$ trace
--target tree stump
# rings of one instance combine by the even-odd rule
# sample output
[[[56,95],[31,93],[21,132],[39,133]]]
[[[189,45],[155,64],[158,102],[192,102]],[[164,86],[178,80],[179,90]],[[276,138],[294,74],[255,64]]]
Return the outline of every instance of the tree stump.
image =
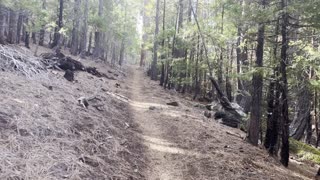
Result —
[[[64,78],[71,82],[74,81],[74,72],[70,70],[66,70],[64,76]]]

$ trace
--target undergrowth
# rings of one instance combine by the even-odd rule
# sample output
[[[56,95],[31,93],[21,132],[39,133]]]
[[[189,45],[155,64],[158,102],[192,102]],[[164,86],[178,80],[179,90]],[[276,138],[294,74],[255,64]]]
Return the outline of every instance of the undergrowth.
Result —
[[[297,155],[301,160],[308,160],[318,164],[320,164],[320,150],[316,148],[311,146],[304,143],[291,138],[290,139],[290,149],[291,153],[293,153]]]

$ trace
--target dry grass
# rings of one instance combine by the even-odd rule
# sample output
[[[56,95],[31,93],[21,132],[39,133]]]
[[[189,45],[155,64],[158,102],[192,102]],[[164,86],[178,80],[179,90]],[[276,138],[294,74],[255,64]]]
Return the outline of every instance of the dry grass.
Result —
[[[31,51],[23,47],[18,46],[14,45],[0,45],[0,67],[2,71],[6,71],[17,72],[26,76],[30,78],[32,77],[39,76],[39,74],[43,74],[46,70],[43,65],[39,58],[33,56]]]
[[[135,134],[136,129],[128,111],[128,104],[120,101],[109,94],[119,90],[114,88],[114,83],[119,81],[109,81],[81,72],[76,74],[77,82],[73,83],[64,80],[62,72],[53,71],[48,73],[48,79],[34,80],[18,74],[6,71],[0,73],[0,94],[1,98],[0,107],[0,179],[83,179],[143,179],[142,171],[144,164],[144,158],[140,156],[144,150],[140,140]],[[88,110],[77,104],[76,99],[82,96],[88,97],[95,95],[99,100],[91,102]],[[35,70],[27,71],[27,62],[18,70],[28,77]],[[99,109],[93,108],[95,104],[102,105]],[[119,75],[118,79],[123,79],[123,75]],[[109,71],[107,68],[99,70]],[[52,86],[53,91],[47,87]],[[36,67],[33,63],[29,66]]]

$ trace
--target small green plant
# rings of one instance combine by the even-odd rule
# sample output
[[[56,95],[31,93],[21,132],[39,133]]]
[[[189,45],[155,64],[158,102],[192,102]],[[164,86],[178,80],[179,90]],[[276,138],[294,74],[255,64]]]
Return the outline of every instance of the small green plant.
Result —
[[[304,143],[291,138],[290,139],[290,149],[291,153],[293,153],[297,155],[301,160],[308,160],[318,164],[320,164],[320,150]]]

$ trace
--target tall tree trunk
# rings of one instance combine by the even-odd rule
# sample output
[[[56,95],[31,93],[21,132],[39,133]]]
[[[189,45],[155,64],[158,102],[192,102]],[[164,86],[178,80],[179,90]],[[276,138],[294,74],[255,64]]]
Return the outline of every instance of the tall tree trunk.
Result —
[[[268,149],[269,154],[272,155],[277,155],[276,148],[275,148],[277,144],[278,140],[278,119],[280,119],[280,107],[281,109],[279,102],[280,95],[279,74],[279,67],[275,68],[273,76],[271,77],[272,79],[269,86],[267,98],[268,105],[267,110],[267,128],[264,145],[266,149]],[[275,34],[273,52],[273,63],[278,63],[277,60],[278,41],[279,29],[279,19],[278,17],[277,22],[275,28]]]
[[[247,71],[248,68],[245,66],[248,66],[248,51],[247,44],[245,36],[247,31],[245,25],[241,24],[238,24],[237,33],[238,38],[237,39],[237,47],[236,51],[237,57],[237,74],[240,75]],[[250,110],[250,96],[249,98],[247,92],[248,90],[249,82],[245,80],[242,80],[240,76],[239,76],[237,80],[238,89],[238,93],[236,97],[236,100],[238,104],[244,108],[245,112],[249,112]],[[242,18],[244,18],[245,14],[245,0],[240,0],[239,3],[241,7],[242,5]],[[243,44],[242,48],[241,44]]]
[[[153,80],[157,80],[157,76],[158,74],[157,69],[158,53],[158,42],[157,38],[159,31],[159,21],[160,5],[160,0],[157,0],[156,6],[156,10],[155,27],[154,41],[153,52],[153,59],[151,69],[151,79]]]
[[[232,86],[230,80],[230,74],[232,73],[233,55],[233,44],[231,49],[230,53],[231,52],[229,60],[230,62],[230,68],[229,65],[227,66],[226,71],[226,93],[227,97],[231,103],[233,101],[232,92]]]
[[[94,49],[93,56],[97,58],[100,57],[101,49],[101,30],[99,29],[97,29],[95,33],[95,45]],[[103,4],[104,1],[103,0],[99,0],[99,4],[98,15],[100,17],[102,17],[103,9],[104,5]]]
[[[123,36],[121,40],[121,44],[120,53],[119,65],[122,66],[124,61],[125,55],[126,46],[125,45],[126,40],[126,36]],[[124,17],[123,32],[126,32],[127,16],[127,4],[125,4],[124,7],[125,15]]]
[[[30,49],[30,32],[26,31],[25,34],[26,34],[25,37],[25,47],[29,49]]]
[[[146,52],[145,45],[143,42],[141,46],[140,61],[140,67],[141,67],[145,66]]]
[[[5,31],[6,17],[7,14],[5,12],[6,10],[4,6],[0,5],[0,44],[5,44],[6,39],[5,35]]]
[[[29,49],[30,49],[30,32],[26,30],[28,29],[27,28],[23,28],[26,29],[25,33],[24,31],[25,36],[23,37],[25,37],[24,41],[25,43],[25,47]],[[26,26],[27,23],[28,25],[28,21],[29,21],[27,16],[25,22],[24,26]]]
[[[39,34],[39,44],[40,46],[44,46],[45,32],[44,26],[40,29]]]
[[[299,91],[297,95],[298,99],[297,106],[297,111],[298,111],[297,115],[294,120],[291,124],[290,130],[291,130],[290,136],[297,140],[301,140],[310,122],[311,116],[310,118],[311,108],[311,101],[306,101],[306,99],[311,99],[312,97],[309,88],[308,84],[306,83],[307,79],[307,75],[303,75],[305,76],[299,78],[301,83],[299,83]],[[298,74],[303,74],[303,72],[302,72]]]
[[[263,78],[262,73],[259,71],[253,75],[252,83],[253,89],[254,94],[253,92],[251,107],[250,122],[248,133],[248,140],[251,144],[256,145],[258,145],[259,139],[259,134],[261,123],[261,106],[262,98],[263,82]],[[264,39],[264,35],[265,27],[263,23],[259,23],[258,32],[258,40],[256,52],[256,68],[260,68],[263,67],[263,61]],[[265,0],[261,0],[261,4],[264,8],[266,4]]]
[[[59,0],[59,13],[58,17],[57,26],[55,29],[53,43],[52,41],[51,48],[52,48],[56,47],[59,43],[61,38],[62,38],[62,36],[59,32],[60,30],[63,26],[63,12],[64,4],[64,0]]]
[[[80,18],[79,19],[80,14],[81,0],[75,0],[74,5],[74,13],[75,19],[74,17],[73,23],[72,36],[71,47],[70,51],[72,55],[77,55],[79,51],[79,34]]]
[[[32,36],[33,44],[36,44],[36,32],[32,32]]]
[[[281,86],[279,80],[277,79],[275,83],[275,93],[274,104],[274,108],[272,112],[272,130],[270,136],[270,140],[269,151],[268,149],[269,154],[277,156],[278,155],[279,145],[278,138],[279,140],[279,131],[281,131],[281,124],[282,113],[281,115],[282,110],[280,109],[282,109],[280,101],[281,99]],[[275,72],[277,78],[278,77],[280,76],[279,68],[277,68],[276,73]]]
[[[166,88],[170,89],[170,84],[169,86],[170,82],[170,76],[172,67],[170,65],[169,61],[167,61],[166,68],[167,69],[164,83],[164,87],[166,90]]]
[[[242,59],[241,49],[240,44],[241,46],[241,29],[242,28],[238,27],[238,31],[237,46],[236,50],[237,56],[237,74],[240,75],[241,73],[241,57]],[[239,76],[238,78],[238,90],[242,91],[244,89],[243,86],[242,82]],[[238,96],[237,98],[237,102],[240,103],[242,96]]]
[[[196,100],[197,96],[200,94],[201,90],[201,80],[198,78],[202,76],[199,76],[200,72],[199,71],[199,60],[201,55],[202,57],[202,47],[200,50],[200,38],[198,34],[197,54],[196,56],[195,73],[195,90],[193,98],[193,100]]]
[[[273,126],[272,117],[275,101],[275,80],[272,79],[276,78],[273,76],[271,81],[270,82],[267,94],[267,127],[265,139],[264,144],[265,148],[268,149],[270,148],[272,132],[273,132]]]
[[[125,49],[125,39],[123,38],[121,42],[120,55],[119,61],[119,65],[122,66],[124,61]]]
[[[19,44],[20,42],[22,28],[23,24],[23,18],[24,20],[23,15],[22,9],[21,11],[20,9],[18,17],[17,32],[17,36],[16,43]]]
[[[45,25],[43,24],[42,23],[41,28],[39,32],[39,40],[38,45],[43,46],[44,46],[45,32]],[[42,9],[45,10],[46,10],[46,5],[47,7],[46,0],[43,0],[42,3]]]
[[[288,17],[288,15],[285,9],[287,8],[287,0],[281,0],[281,5],[283,13],[282,16],[282,22],[281,35],[282,33],[281,58],[280,68],[281,76],[281,89],[282,97],[281,95],[282,105],[282,119],[281,123],[282,135],[281,159],[282,160],[280,160],[283,165],[287,167],[289,162],[289,126],[290,120],[289,122],[288,105],[288,86],[286,69],[287,63],[287,52],[289,41],[287,37]]]
[[[220,56],[218,64],[219,64],[218,67],[218,82],[220,87],[225,87],[223,85],[223,48],[221,45],[220,50]],[[224,4],[222,4],[221,21],[222,19],[221,24],[221,35],[223,35],[224,31]],[[224,88],[222,88],[223,91]]]
[[[87,37],[88,27],[88,21],[89,9],[89,5],[88,1],[90,0],[84,0],[84,17],[82,29],[81,33],[80,50],[81,57],[84,58],[86,55]]]
[[[178,25],[177,32],[179,33],[181,28],[183,27],[183,19],[184,5],[184,0],[179,0],[179,14],[178,18],[179,16],[178,21]]]
[[[105,58],[105,63],[107,63],[109,58],[110,44],[110,40],[111,42],[110,37],[111,39],[110,35],[111,34],[107,35],[106,47],[105,52],[105,56],[104,60]]]
[[[8,41],[10,44],[14,44],[16,43],[17,35],[17,22],[18,18],[17,13],[13,10],[11,8],[10,13],[9,30],[8,37]]]
[[[165,84],[165,78],[166,72],[165,74],[166,69],[165,62],[169,60],[165,59],[167,58],[167,55],[165,51],[164,53],[161,57],[162,61],[161,62],[161,73],[160,82],[160,86],[164,86]],[[165,28],[166,30],[165,26],[166,20],[166,0],[164,0],[163,3],[163,16],[162,20],[163,18],[162,25],[162,32],[165,33]],[[165,38],[163,38],[162,45],[162,49],[165,49]]]
[[[318,92],[315,88],[314,101],[314,115],[315,123],[316,139],[316,149],[319,145],[320,138],[319,134],[320,136],[319,129],[319,125],[318,110],[317,111],[318,107]]]
[[[91,55],[92,43],[92,39],[93,33],[91,30],[89,37],[89,43],[87,53],[87,55]]]
[[[116,48],[117,50],[116,45],[115,43],[113,46],[112,58],[111,62],[112,66],[114,66],[116,61],[117,61],[116,56]]]
[[[161,61],[161,75],[160,82],[160,86],[163,86],[165,79],[165,66],[164,61]]]

